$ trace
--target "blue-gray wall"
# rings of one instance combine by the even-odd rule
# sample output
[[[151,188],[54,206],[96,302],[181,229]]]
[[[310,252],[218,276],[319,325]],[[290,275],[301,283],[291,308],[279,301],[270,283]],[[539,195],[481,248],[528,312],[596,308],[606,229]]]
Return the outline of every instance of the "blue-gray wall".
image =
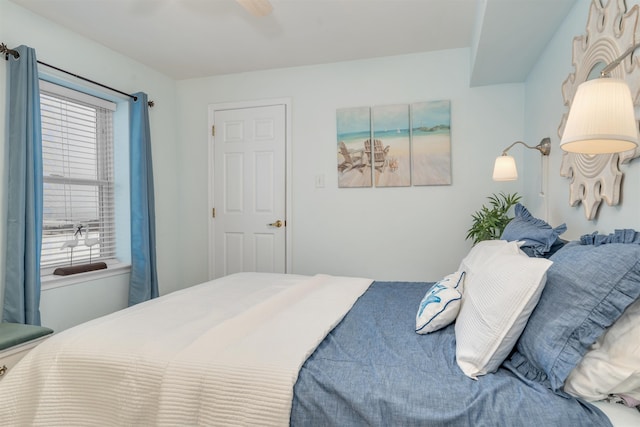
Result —
[[[208,196],[208,105],[219,103],[289,97],[292,107],[292,203],[288,229],[292,237],[292,272],[305,274],[324,273],[362,276],[393,280],[435,280],[454,270],[471,245],[464,238],[473,213],[491,192],[521,192],[533,212],[554,224],[567,221],[569,238],[597,229],[605,233],[620,227],[637,227],[640,220],[639,173],[637,164],[626,165],[622,206],[602,208],[598,222],[585,221],[582,209],[568,207],[568,180],[559,176],[561,154],[558,148],[557,126],[564,111],[560,86],[571,70],[572,37],[584,33],[590,1],[579,0],[524,83],[469,88],[470,52],[464,49],[177,81],[41,18],[7,0],[0,0],[0,40],[11,46],[26,44],[35,48],[40,59],[129,92],[146,91],[157,104],[151,111],[156,189],[160,289],[163,294],[209,279],[208,256],[209,201]],[[443,99],[452,100],[452,186],[338,190],[336,172],[335,113],[336,108],[418,102]],[[42,291],[42,322],[59,330],[125,306],[127,273]],[[513,150],[523,179],[510,183],[494,183],[490,176],[494,158],[510,143],[519,139],[535,145],[544,136],[552,137],[553,150],[545,166],[537,153],[531,150]],[[4,242],[6,197],[3,191],[0,239]],[[0,100],[5,98],[6,69],[0,66]],[[5,133],[5,102],[0,103],[0,132]],[[315,188],[315,176],[325,176],[325,188]],[[6,169],[0,161],[0,188],[4,188]],[[4,246],[0,258],[0,270],[4,269]]]

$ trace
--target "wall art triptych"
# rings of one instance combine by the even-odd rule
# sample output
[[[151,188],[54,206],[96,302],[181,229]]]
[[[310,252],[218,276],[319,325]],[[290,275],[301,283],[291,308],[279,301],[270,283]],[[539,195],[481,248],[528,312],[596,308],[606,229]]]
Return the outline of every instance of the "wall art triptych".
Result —
[[[419,103],[338,109],[336,113],[338,153],[338,186],[342,188],[365,187],[396,187],[434,185],[451,185],[450,101],[444,100]]]

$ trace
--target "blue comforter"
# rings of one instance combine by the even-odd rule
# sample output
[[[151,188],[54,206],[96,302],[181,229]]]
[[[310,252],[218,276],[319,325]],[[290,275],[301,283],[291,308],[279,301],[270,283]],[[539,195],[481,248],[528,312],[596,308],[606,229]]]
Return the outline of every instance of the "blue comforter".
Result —
[[[375,282],[340,323],[325,339],[304,364],[294,390],[291,418],[291,426],[474,426],[539,426],[611,426],[607,417],[596,408],[580,400],[558,396],[537,383],[530,382],[503,365],[496,373],[483,376],[476,381],[465,376],[455,362],[455,338],[453,325],[429,335],[419,335],[414,332],[416,309],[431,283]]]

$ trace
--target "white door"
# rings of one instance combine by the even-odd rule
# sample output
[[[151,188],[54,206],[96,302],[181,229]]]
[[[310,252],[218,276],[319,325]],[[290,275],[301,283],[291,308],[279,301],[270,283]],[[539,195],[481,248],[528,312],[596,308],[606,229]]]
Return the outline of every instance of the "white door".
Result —
[[[214,277],[219,277],[238,272],[265,272],[286,273],[285,163],[286,133],[285,129],[286,115],[285,104],[258,107],[214,110],[214,127],[213,195],[215,214],[213,221],[213,233]]]

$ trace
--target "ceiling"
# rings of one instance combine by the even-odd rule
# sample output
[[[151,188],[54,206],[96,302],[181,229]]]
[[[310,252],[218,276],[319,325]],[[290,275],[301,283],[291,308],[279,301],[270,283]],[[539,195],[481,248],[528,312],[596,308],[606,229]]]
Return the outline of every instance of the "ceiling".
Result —
[[[268,69],[317,64],[458,48],[470,48],[472,55],[471,85],[481,85],[524,81],[536,60],[576,0],[271,0],[273,11],[268,17],[255,17],[249,14],[234,0],[10,0],[16,4],[142,63],[176,80]]]

